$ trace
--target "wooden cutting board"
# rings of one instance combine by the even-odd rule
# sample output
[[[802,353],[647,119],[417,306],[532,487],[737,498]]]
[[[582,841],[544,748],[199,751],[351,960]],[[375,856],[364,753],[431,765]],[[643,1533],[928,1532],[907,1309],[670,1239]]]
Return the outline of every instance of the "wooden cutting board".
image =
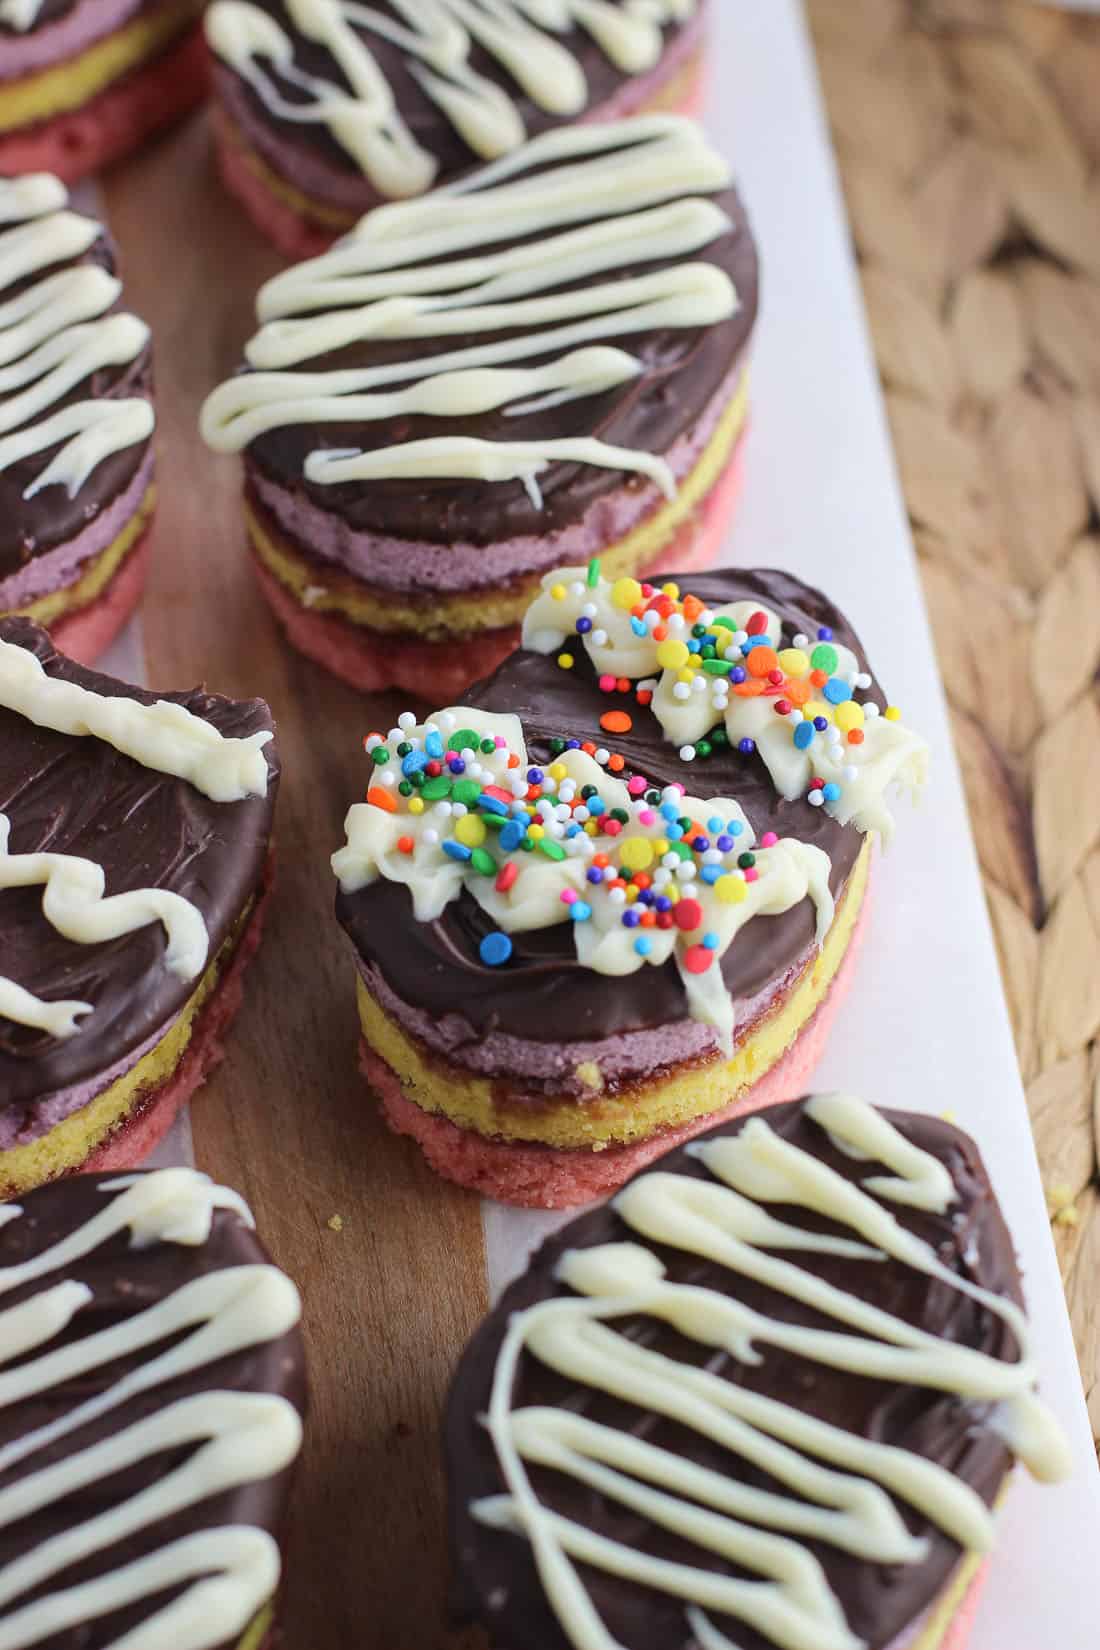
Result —
[[[106,213],[123,255],[127,302],[152,325],[156,344],[161,494],[152,576],[143,611],[149,685],[174,690],[201,682],[236,697],[264,696],[276,714],[284,772],[277,818],[277,885],[264,944],[250,972],[246,1004],[230,1040],[229,1057],[197,1099],[192,1117],[198,1165],[245,1192],[272,1253],[303,1290],[312,1381],[312,1412],[291,1524],[283,1621],[286,1650],[437,1650],[463,1642],[445,1628],[446,1556],[438,1420],[449,1371],[487,1303],[480,1203],[430,1174],[411,1145],[388,1134],[357,1071],[353,965],[332,913],[335,884],[328,866],[347,807],[365,787],[362,734],[391,725],[401,703],[361,698],[285,647],[253,584],[243,547],[239,463],[208,453],[196,430],[201,399],[239,363],[259,284],[280,265],[218,185],[201,116],[105,181]]]

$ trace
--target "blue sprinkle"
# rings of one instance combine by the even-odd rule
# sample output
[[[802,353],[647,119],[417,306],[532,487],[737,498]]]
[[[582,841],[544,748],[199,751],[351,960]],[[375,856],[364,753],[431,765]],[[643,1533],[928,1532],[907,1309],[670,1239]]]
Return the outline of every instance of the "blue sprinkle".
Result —
[[[576,750],[581,748],[581,740],[574,738],[567,740],[566,747],[567,750]]]
[[[700,873],[701,879],[705,884],[710,885],[714,884],[721,875],[725,874],[722,867],[717,865],[708,865],[703,867]]]
[[[828,702],[839,705],[851,698],[851,691],[847,684],[837,677],[833,677],[826,682],[823,689],[823,695]]]
[[[742,656],[747,656],[751,651],[760,646],[769,646],[771,645],[766,635],[754,635],[747,638],[746,642],[741,647]]]
[[[690,654],[697,654],[701,652],[701,644],[699,640],[693,638],[686,643]]]
[[[724,833],[718,836],[715,846],[719,850],[724,853],[730,851],[734,845],[734,838],[730,835]]]
[[[708,950],[714,951],[718,949],[720,944],[720,940],[718,935],[712,932],[708,932],[704,934],[701,944]]]
[[[823,788],[823,796],[826,802],[834,802],[840,799],[841,793],[841,787],[835,783],[829,782]]]
[[[454,839],[447,839],[441,845],[444,852],[457,861],[468,862],[472,856],[472,849]]]
[[[664,819],[675,822],[679,817],[679,810],[677,805],[670,801],[665,801],[660,808],[660,813]]]
[[[589,798],[586,804],[591,816],[597,817],[607,810],[607,805],[602,798],[597,795]]]
[[[452,757],[448,763],[450,770],[453,775],[460,775],[466,771],[466,764],[460,757]]]
[[[494,931],[484,937],[479,944],[479,954],[483,963],[492,967],[501,966],[512,956],[513,944],[508,935],[500,931]]]
[[[531,785],[541,785],[544,779],[544,772],[535,766],[527,770],[527,782]]]
[[[587,871],[586,876],[588,881],[593,884],[600,884],[603,880],[603,872],[601,868],[596,866],[591,866]]]
[[[656,897],[650,889],[642,889],[638,896],[638,903],[648,907],[653,905]]]
[[[592,620],[586,616],[582,616],[577,619],[575,626],[576,632],[581,635],[589,633],[592,629]]]
[[[755,749],[755,742],[749,738],[742,738],[738,744],[738,749],[741,754],[751,754]]]
[[[413,750],[402,760],[402,772],[406,777],[416,772],[426,768],[428,759],[424,751],[420,750]]]
[[[501,848],[505,852],[510,852],[518,848],[526,832],[524,824],[517,820],[511,820],[501,830],[499,839]]]
[[[807,749],[812,743],[815,736],[815,724],[804,720],[795,726],[793,736],[795,746],[801,750]]]
[[[426,736],[424,744],[425,752],[430,759],[437,760],[442,760],[444,753],[444,746],[440,734],[436,731],[431,731]]]
[[[585,901],[577,900],[570,905],[569,910],[571,919],[576,922],[583,922],[589,920],[592,915],[592,909]]]
[[[671,909],[672,903],[671,899],[663,894],[655,897],[651,897],[654,908],[659,912],[665,912]]]
[[[571,823],[565,830],[565,836],[568,840],[581,834],[581,827],[575,823]]]
[[[833,640],[833,632],[830,627],[824,626],[818,628],[817,635],[817,640],[824,642],[828,642]]]
[[[744,830],[744,826],[741,820],[732,819],[728,823],[728,829],[730,834],[735,838],[741,835]]]
[[[713,834],[717,834],[721,832],[723,828],[723,822],[721,818],[717,816],[713,816],[707,820],[707,829]]]
[[[643,637],[647,636],[647,627],[643,621],[636,617],[632,617],[630,622],[633,633],[638,636]]]
[[[824,732],[828,726],[828,720],[823,716],[816,716],[813,721],[814,728],[819,732]]]
[[[483,794],[478,800],[476,806],[484,812],[488,812],[500,816],[508,817],[509,806],[497,798],[491,797]]]
[[[641,918],[640,912],[633,908],[628,908],[622,915],[622,924],[629,928],[635,928],[640,924]]]
[[[684,834],[682,827],[678,824],[673,824],[669,823],[664,833],[670,842],[680,841]]]
[[[710,848],[709,838],[703,835],[699,835],[691,839],[690,845],[696,852],[703,852]]]
[[[746,679],[747,674],[742,667],[737,666],[730,670],[729,680],[733,683],[738,684],[743,683]]]
[[[647,936],[639,936],[634,942],[634,949],[637,954],[643,957],[649,956],[652,951],[652,940]]]

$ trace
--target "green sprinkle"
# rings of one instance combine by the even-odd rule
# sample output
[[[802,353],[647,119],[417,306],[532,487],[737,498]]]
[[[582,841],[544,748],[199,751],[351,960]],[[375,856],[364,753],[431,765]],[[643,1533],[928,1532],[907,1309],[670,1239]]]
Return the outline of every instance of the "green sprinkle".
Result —
[[[728,617],[723,615],[718,615],[712,621],[712,627],[720,627],[732,632],[736,631],[737,627],[733,620]]]
[[[717,726],[710,732],[709,737],[710,741],[714,747],[718,748],[727,746],[729,742],[728,735],[726,729],[721,726]]]
[[[390,751],[385,745],[375,746],[371,753],[371,759],[374,764],[381,766],[385,764],[390,758]]]
[[[497,867],[496,861],[490,853],[482,847],[478,847],[473,850],[471,857],[471,865],[473,870],[479,874],[486,876],[496,875]]]
[[[473,806],[479,799],[482,793],[482,787],[479,781],[464,779],[459,779],[453,785],[451,800],[467,807]]]
[[[397,748],[397,755],[402,758],[411,754],[413,747],[408,741],[402,741]]]
[[[565,741],[560,738],[555,738],[550,741],[549,748],[552,755],[557,756],[561,755],[565,749]]]
[[[711,756],[713,747],[711,743],[705,739],[701,739],[694,746],[697,756],[704,759]]]
[[[447,799],[450,795],[453,781],[449,776],[441,774],[427,779],[423,786],[422,795],[426,801],[437,801]]]
[[[701,623],[697,623],[692,628],[691,634],[694,639],[702,639],[707,633],[707,627]]]
[[[811,665],[813,669],[824,671],[827,675],[831,675],[836,671],[839,661],[839,657],[835,648],[828,644],[819,644],[814,649],[811,655]]]
[[[523,851],[530,852],[535,848],[535,840],[528,835],[523,838],[519,844],[519,848]]]
[[[744,852],[738,858],[738,866],[742,869],[748,869],[753,867],[756,863],[755,855],[750,852]]]
[[[624,825],[629,824],[629,815],[624,809],[617,808],[610,810],[610,817]]]
[[[449,739],[447,749],[452,752],[458,752],[467,748],[477,750],[480,744],[480,736],[475,730],[464,728],[456,731]]]
[[[587,586],[590,588],[596,588],[599,584],[601,573],[601,559],[597,557],[589,561],[587,572]]]
[[[553,861],[563,861],[566,857],[565,851],[555,839],[545,836],[538,839],[536,846],[546,857]]]
[[[705,673],[714,676],[727,676],[733,668],[732,661],[718,659],[712,657],[703,659],[702,668]]]
[[[508,817],[489,812],[479,815],[483,823],[487,828],[498,831],[502,830],[509,821]]]
[[[413,784],[408,780],[402,780],[398,786],[399,793],[405,797],[410,797],[413,793]]]
[[[489,737],[481,739],[480,746],[480,750],[482,754],[492,754],[496,749],[495,739]]]
[[[687,861],[693,859],[693,852],[686,842],[681,840],[669,844],[669,851],[678,855],[681,860]]]

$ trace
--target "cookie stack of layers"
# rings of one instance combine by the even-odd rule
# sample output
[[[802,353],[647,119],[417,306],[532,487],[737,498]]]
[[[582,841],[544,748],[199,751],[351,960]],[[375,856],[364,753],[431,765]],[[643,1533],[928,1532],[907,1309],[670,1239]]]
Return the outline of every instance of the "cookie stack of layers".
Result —
[[[207,84],[207,64],[200,24],[203,0],[12,0],[0,9],[0,174],[14,175],[45,169],[71,182],[97,171],[134,149],[145,137],[182,116],[204,96]]]
[[[15,1207],[0,1208],[0,1358],[7,1397],[0,1414],[0,1637],[9,1650],[107,1650],[125,1643],[161,1650],[270,1650],[288,1501],[307,1399],[299,1297],[293,1283],[269,1262],[243,1200],[192,1169],[175,1168],[126,1176],[86,1175],[32,1192]]]
[[[1019,1458],[1040,1481],[1057,1482],[1071,1471],[1067,1441],[1035,1393],[1036,1374],[1011,1238],[974,1142],[940,1119],[877,1110],[847,1095],[823,1095],[728,1124],[634,1179],[611,1204],[583,1216],[545,1245],[472,1340],[453,1382],[447,1424],[456,1613],[487,1627],[492,1650],[699,1650],[964,1650],[995,1531],[994,1509]]]
[[[207,35],[214,58],[220,162],[224,179],[261,229],[291,258],[321,251],[376,204],[446,185],[480,161],[498,159],[545,130],[579,121],[616,119],[644,112],[696,113],[700,103],[707,0],[648,0],[644,8],[625,0],[568,0],[537,9],[518,0],[496,0],[491,11],[456,0],[382,0],[369,8],[336,0],[216,0],[207,13]]]
[[[60,647],[83,663],[93,664],[132,614],[144,587],[150,527],[155,505],[151,352],[148,327],[123,309],[112,244],[100,224],[69,209],[66,188],[55,176],[39,174],[0,183],[0,614],[17,613],[48,627]]]
[[[764,1105],[799,1091],[819,1056],[850,979],[865,909],[874,833],[811,783],[785,796],[752,740],[745,751],[720,728],[696,750],[670,743],[651,706],[657,683],[616,682],[595,668],[576,636],[572,652],[520,650],[452,712],[431,720],[451,746],[442,775],[396,806],[430,811],[396,816],[395,832],[478,835],[477,828],[430,816],[450,767],[466,721],[473,732],[500,732],[494,717],[522,728],[525,763],[499,780],[490,797],[550,798],[555,774],[588,763],[563,813],[588,800],[586,833],[612,819],[604,858],[580,869],[561,900],[635,902],[597,961],[553,897],[538,919],[496,908],[477,878],[436,909],[408,877],[409,864],[437,876],[439,852],[408,835],[395,855],[379,842],[371,803],[349,814],[349,849],[335,860],[342,884],[336,910],[357,958],[364,1069],[393,1126],[417,1140],[436,1169],[463,1184],[512,1203],[565,1207],[608,1193],[651,1158],[732,1110]],[[765,610],[788,643],[827,634],[831,655],[849,660],[867,716],[886,708],[848,621],[824,595],[780,573],[728,571],[684,580],[694,611]],[[385,809],[379,778],[421,755],[401,756],[411,715],[370,753],[378,766],[368,796]],[[621,846],[630,810],[650,799],[660,816],[647,834],[670,837],[662,846]],[[896,738],[919,781],[924,744],[906,731]],[[373,872],[353,849],[360,832],[374,835]],[[499,967],[491,959],[497,926],[509,932]],[[864,797],[863,811],[886,830],[889,816]],[[699,883],[681,909],[676,901],[687,875]],[[620,813],[601,795],[625,783]],[[679,931],[686,949],[669,952],[666,934]],[[731,912],[749,918],[730,939]],[[832,744],[814,760],[833,763]]]
[[[262,701],[237,702],[199,691],[159,697],[75,665],[55,650],[45,632],[23,620],[0,620],[0,1195],[9,1196],[76,1169],[129,1167],[146,1156],[220,1056],[223,1037],[241,1001],[245,967],[258,946],[269,879],[269,842],[278,778],[270,712]]]
[[[203,432],[215,449],[244,452],[249,543],[262,589],[294,645],[364,691],[396,685],[440,703],[492,668],[516,643],[521,616],[548,569],[599,554],[609,574],[634,573],[656,565],[700,566],[719,546],[731,511],[747,403],[746,358],[757,307],[756,249],[726,164],[688,120],[656,118],[548,134],[507,160],[421,201],[380,208],[330,254],[278,276],[259,293],[260,331],[247,348],[247,368],[208,399]]]

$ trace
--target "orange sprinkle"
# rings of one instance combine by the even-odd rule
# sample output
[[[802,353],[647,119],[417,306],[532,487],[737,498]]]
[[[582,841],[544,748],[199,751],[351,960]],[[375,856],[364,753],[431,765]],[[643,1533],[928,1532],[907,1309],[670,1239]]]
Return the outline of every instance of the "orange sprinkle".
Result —
[[[630,679],[625,677],[619,677],[616,684],[617,690],[621,693],[628,693],[631,689],[632,684]]]
[[[607,867],[610,863],[610,859],[608,855],[604,853],[597,853],[593,858],[592,862],[594,866],[602,869]]]
[[[681,606],[684,618],[689,622],[694,622],[703,610],[703,603],[698,597],[690,594],[683,597]]]
[[[668,634],[667,627],[662,624],[659,624],[653,628],[652,635],[655,641],[660,641],[666,639]]]
[[[651,885],[652,878],[647,874],[643,872],[636,872],[632,879],[639,889],[648,889]]]
[[[602,714],[599,719],[601,727],[606,731],[613,734],[624,734],[631,731],[633,724],[631,716],[626,711],[618,710],[611,710]]]
[[[367,797],[368,803],[372,804],[389,813],[396,813],[398,809],[397,802],[389,790],[379,786],[373,786],[368,790]]]
[[[811,687],[805,680],[789,679],[785,682],[782,691],[783,695],[790,700],[793,705],[800,707],[806,703],[811,695]]]
[[[596,747],[593,742],[588,741],[581,744],[581,748],[583,752],[590,755],[594,755]]]
[[[859,728],[853,728],[848,733],[847,738],[849,743],[858,745],[864,742],[864,731]]]
[[[537,785],[529,785],[527,789],[526,796],[526,801],[536,801],[542,796],[542,787]]]
[[[613,772],[621,772],[625,766],[625,759],[621,754],[615,753],[609,757],[607,765],[609,770]]]
[[[657,913],[651,909],[647,909],[642,916],[640,926],[647,927],[655,927],[657,919]]]
[[[743,682],[732,684],[732,694],[742,697],[753,697],[763,695],[765,688],[764,680],[750,677]]]
[[[820,688],[828,679],[827,673],[819,669],[811,670],[809,681],[815,686]]]
[[[777,655],[774,649],[766,645],[751,649],[745,661],[745,666],[750,677],[763,678],[778,667]]]
[[[518,755],[514,753],[509,755],[507,766],[510,768],[515,768],[520,766],[520,759]]]
[[[643,707],[648,706],[652,700],[652,690],[639,689],[636,694],[637,701]]]

